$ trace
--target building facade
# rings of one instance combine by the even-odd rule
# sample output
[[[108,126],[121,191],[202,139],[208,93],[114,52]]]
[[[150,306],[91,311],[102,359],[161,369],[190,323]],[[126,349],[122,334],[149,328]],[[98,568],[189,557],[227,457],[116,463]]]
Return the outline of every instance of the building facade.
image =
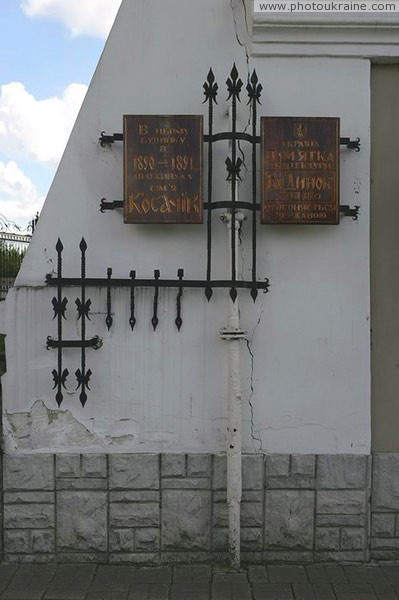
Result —
[[[394,195],[397,186],[399,65],[399,19],[392,17],[272,17],[253,13],[252,3],[241,0],[124,0],[72,133],[17,280],[1,309],[1,331],[6,333],[7,372],[3,377],[3,431],[4,555],[6,560],[132,562],[137,564],[215,560],[228,558],[228,504],[226,500],[226,458],[229,384],[228,343],[219,335],[229,318],[232,302],[227,289],[215,289],[209,303],[202,289],[183,289],[181,328],[176,327],[176,289],[160,288],[157,300],[157,325],[154,332],[154,286],[135,289],[135,324],[130,323],[132,304],[130,287],[95,283],[108,278],[152,277],[156,268],[169,280],[182,268],[187,279],[203,280],[207,262],[206,225],[125,225],[120,209],[100,213],[100,201],[123,199],[123,144],[99,144],[101,132],[121,132],[123,115],[203,115],[206,133],[207,106],[203,104],[203,86],[211,66],[219,87],[214,113],[214,132],[229,130],[231,113],[225,82],[235,64],[245,87],[237,109],[237,131],[248,131],[250,112],[244,90],[254,68],[263,87],[258,116],[340,117],[341,136],[360,141],[360,152],[340,146],[340,204],[360,207],[358,220],[342,216],[340,225],[257,225],[257,271],[259,280],[270,279],[270,289],[253,301],[248,290],[239,290],[240,324],[246,334],[239,343],[242,426],[241,558],[246,562],[396,559],[399,555],[398,331],[396,313],[396,225],[399,215]],[[212,258],[213,278],[224,281],[229,268],[228,235],[219,211],[213,211]],[[224,161],[230,150],[227,141],[215,146],[213,161],[213,201],[224,201],[230,193]],[[237,247],[239,279],[249,279],[251,272],[251,219],[243,223]],[[251,145],[240,142],[238,149],[244,165],[236,197],[243,202],[252,197]],[[83,350],[81,345],[61,349],[47,341],[59,339],[61,321],[63,340],[97,340]],[[93,280],[84,285],[51,286],[61,269],[64,278]],[[205,146],[205,181],[208,166]]]

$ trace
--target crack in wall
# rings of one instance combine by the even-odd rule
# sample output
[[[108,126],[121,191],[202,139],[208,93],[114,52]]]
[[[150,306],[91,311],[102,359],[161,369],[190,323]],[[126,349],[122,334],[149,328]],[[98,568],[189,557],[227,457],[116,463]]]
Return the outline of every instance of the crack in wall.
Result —
[[[264,312],[264,308],[265,298],[263,298],[258,319],[254,327],[250,336],[245,339],[250,358],[250,363],[251,367],[250,374],[250,394],[248,399],[248,403],[250,408],[251,419],[250,422],[251,432],[251,436],[253,441],[259,444],[258,452],[261,453],[263,450],[263,446],[261,437],[259,437],[261,430],[255,431],[255,425],[254,408],[252,400],[255,392],[254,385],[254,364],[255,358],[254,353],[251,346],[255,333],[261,322]]]
[[[245,53],[247,68],[247,84],[250,80],[250,64],[249,66],[250,57],[246,41],[242,41],[239,34],[238,29],[238,22],[236,12],[237,7],[234,7],[233,0],[230,0],[230,4],[233,16],[233,20],[235,29],[235,33],[236,39],[240,47],[244,49]],[[245,0],[241,0],[243,11],[246,31],[249,36],[249,30],[247,10]],[[248,172],[248,168],[246,164],[246,160],[244,151],[242,149],[240,141],[238,141],[238,148],[242,158],[244,170],[246,174]],[[246,133],[251,123],[252,109],[250,106],[249,112],[249,116],[248,121],[244,129],[245,134]]]
[[[250,357],[251,370],[250,377],[250,394],[248,398],[248,402],[250,409],[251,419],[250,417],[251,436],[254,442],[259,443],[259,447],[258,452],[260,453],[262,450],[262,439],[255,434],[254,415],[254,408],[252,400],[254,393],[254,354],[251,347],[251,342],[249,339],[245,339],[246,343]]]

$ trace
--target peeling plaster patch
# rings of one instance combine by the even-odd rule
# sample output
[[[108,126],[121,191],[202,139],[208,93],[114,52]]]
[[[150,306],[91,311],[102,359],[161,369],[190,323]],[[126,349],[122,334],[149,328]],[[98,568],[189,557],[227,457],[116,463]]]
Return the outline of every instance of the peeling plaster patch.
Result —
[[[30,412],[18,413],[5,413],[5,419],[8,423],[6,436],[12,438],[6,440],[6,445],[23,450],[33,450],[45,447],[52,448],[63,446],[81,446],[92,445],[101,443],[100,439],[89,431],[84,425],[77,421],[70,411],[54,410],[48,409],[43,401],[39,400],[34,403]]]
[[[42,400],[37,400],[33,405],[30,412],[12,413],[4,413],[4,442],[6,451],[15,450],[43,450],[43,448],[55,450],[65,448],[99,448],[120,446],[122,448],[127,445],[131,450],[133,444],[137,439],[137,435],[128,433],[114,436],[100,433],[93,433],[83,424],[77,420],[69,410],[60,410],[48,409]],[[127,418],[123,420],[131,422]]]

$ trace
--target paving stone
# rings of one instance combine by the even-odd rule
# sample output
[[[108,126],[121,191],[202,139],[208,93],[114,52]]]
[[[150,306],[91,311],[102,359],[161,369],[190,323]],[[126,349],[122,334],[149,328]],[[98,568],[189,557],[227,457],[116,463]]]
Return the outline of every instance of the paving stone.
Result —
[[[180,549],[195,550],[209,550],[210,548],[211,493],[207,491],[189,490],[166,490],[162,492],[162,548],[166,550]]]
[[[213,578],[212,589],[212,599],[217,600],[252,600],[251,589],[245,573],[215,573]]]
[[[399,585],[399,565],[382,565],[382,570],[385,576],[388,583],[392,584]]]
[[[327,576],[323,566],[319,565],[310,565],[305,567],[309,581],[312,583],[322,581],[320,582],[324,582],[327,580]]]
[[[335,595],[331,584],[327,583],[317,582],[312,585],[315,596],[317,600],[337,600]]]
[[[277,565],[275,566],[269,566],[267,567],[269,579],[271,583],[300,583],[308,581],[306,572],[305,567],[301,566],[293,566]]]
[[[365,583],[365,582],[369,583],[367,576],[368,575],[367,568],[363,566],[357,565],[345,565],[344,568],[346,575],[348,579],[349,583]],[[380,572],[379,567],[376,571]],[[386,584],[386,579],[385,582]]]
[[[366,584],[335,584],[333,587],[338,600],[377,600],[377,597],[370,585]]]
[[[253,585],[253,596],[254,600],[294,600],[293,590],[289,584],[278,584],[274,583],[266,584],[262,584],[255,582]]]
[[[195,598],[203,598],[208,600],[210,595],[210,581],[201,580],[197,582],[194,580],[187,580],[175,583],[171,587],[171,600],[185,600],[192,597],[193,593],[194,593]]]
[[[377,598],[380,600],[398,600],[399,596],[395,591],[394,587],[388,584],[384,584],[382,585],[376,584],[378,585],[373,585],[373,589],[376,594]]]
[[[367,463],[368,457],[361,455],[349,455],[342,454],[338,455],[320,455],[317,459],[317,482],[318,488],[331,489],[335,490],[340,489],[365,489],[366,483]]]
[[[264,484],[264,460],[263,455],[243,455],[242,460],[242,488],[252,490],[258,489],[263,490]]]
[[[294,583],[292,587],[293,589],[295,600],[317,600],[313,589],[311,585],[307,583]]]
[[[186,474],[186,454],[164,454],[161,458],[161,473],[162,477],[184,477]]]
[[[169,586],[155,583],[151,584],[142,583],[144,584],[133,584],[128,596],[128,600],[169,600]]]
[[[358,569],[364,573],[364,581],[373,585],[373,586],[378,585],[384,585],[388,583],[388,581],[383,570],[380,567],[368,565],[363,566],[359,566]],[[351,567],[354,569],[355,567]]]
[[[205,477],[210,478],[211,474],[211,466],[212,462],[211,459],[211,455],[207,454],[200,454],[196,455],[190,454],[187,457],[187,475],[190,477]]]
[[[21,565],[8,586],[1,596],[2,600],[40,600],[44,594],[57,568],[52,565],[36,565]]]
[[[60,565],[57,569],[55,576],[48,587],[43,600],[84,600],[88,589],[93,578],[96,568],[94,565]]]
[[[167,585],[171,582],[172,576],[172,568],[165,566],[160,567],[144,567],[140,569],[135,569],[132,573],[133,578],[133,582],[139,584],[158,584]]]
[[[57,543],[60,551],[70,550],[75,551],[87,551],[102,552],[107,550],[107,496],[105,492],[95,491],[82,491],[80,492],[72,491],[57,492],[57,530],[58,536]]]
[[[159,459],[158,455],[148,454],[124,454],[122,455],[114,454],[109,455],[110,467],[110,472],[109,481],[111,489],[159,489]]]
[[[268,490],[266,494],[265,521],[265,544],[268,549],[313,549],[314,509],[314,493],[310,491],[302,491],[286,490],[282,491]]]
[[[80,477],[81,471],[81,458],[80,454],[60,454],[56,456],[56,478],[76,478]]]
[[[190,580],[203,581],[210,582],[211,574],[211,570],[210,566],[206,565],[179,565],[174,568],[173,577],[173,583],[185,581]]]
[[[8,455],[4,455],[4,490],[37,490],[42,491],[54,489],[54,460],[53,455],[43,454],[38,455],[20,455],[16,456]]]
[[[133,581],[134,573],[134,568],[129,566],[110,566],[100,566],[97,571],[88,592],[87,600],[127,600],[130,587]]]
[[[1,564],[0,567],[0,592],[2,592],[8,585],[17,570],[17,566],[16,565],[6,564]]]
[[[344,570],[342,566],[336,565],[327,565],[323,568],[325,569],[326,577],[328,582],[333,584],[348,583],[348,579]]]

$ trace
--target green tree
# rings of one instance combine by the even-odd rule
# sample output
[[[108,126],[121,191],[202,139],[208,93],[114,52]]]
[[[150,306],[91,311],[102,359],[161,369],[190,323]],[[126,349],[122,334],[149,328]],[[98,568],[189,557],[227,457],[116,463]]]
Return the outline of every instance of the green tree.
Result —
[[[23,258],[25,254],[26,250],[16,247],[4,241],[0,241],[0,277],[16,277],[21,265]]]

